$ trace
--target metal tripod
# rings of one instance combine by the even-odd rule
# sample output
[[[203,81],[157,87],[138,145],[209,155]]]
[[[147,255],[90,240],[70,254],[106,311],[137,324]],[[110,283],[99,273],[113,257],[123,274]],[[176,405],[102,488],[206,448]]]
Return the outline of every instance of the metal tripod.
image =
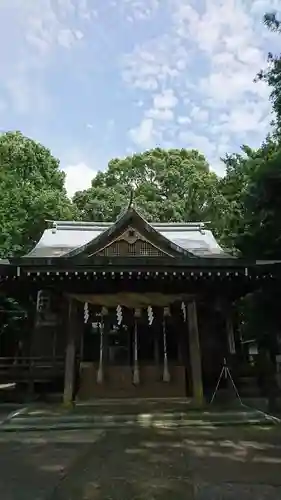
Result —
[[[217,384],[211,399],[210,404],[212,404],[216,395],[221,381],[224,376],[225,379],[229,378],[231,382],[237,397],[241,405],[243,406],[243,404],[237,388],[235,384],[231,374],[228,366],[227,365],[226,358],[224,358],[223,365],[221,372],[219,376]]]

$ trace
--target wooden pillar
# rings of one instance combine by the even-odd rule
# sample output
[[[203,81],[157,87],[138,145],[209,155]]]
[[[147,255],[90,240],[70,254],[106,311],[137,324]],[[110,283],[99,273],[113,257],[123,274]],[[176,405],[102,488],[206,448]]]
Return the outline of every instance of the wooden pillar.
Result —
[[[189,338],[189,347],[192,381],[193,393],[193,397],[197,406],[202,406],[204,402],[202,373],[201,356],[200,342],[199,337],[197,314],[197,310],[196,303],[197,302],[193,301],[188,304],[188,316]]]
[[[157,329],[156,333],[154,329],[154,361],[156,366],[159,367],[160,363],[159,342],[159,338],[158,331]]]
[[[34,303],[34,297],[30,296],[29,301],[30,306],[28,310],[27,325],[27,332],[29,332],[29,347],[28,351],[29,361],[29,371],[28,378],[29,376],[28,385],[28,394],[31,399],[34,393],[34,385],[35,387],[34,374],[35,372],[33,358],[35,354],[34,351],[34,346],[36,334],[38,334],[38,313],[36,305]],[[27,355],[23,353],[24,357]]]
[[[76,320],[75,322],[76,305],[74,299],[70,298],[68,300],[67,334],[66,356],[65,359],[65,369],[64,386],[63,403],[68,406],[72,404],[74,395],[75,379],[75,340]]]

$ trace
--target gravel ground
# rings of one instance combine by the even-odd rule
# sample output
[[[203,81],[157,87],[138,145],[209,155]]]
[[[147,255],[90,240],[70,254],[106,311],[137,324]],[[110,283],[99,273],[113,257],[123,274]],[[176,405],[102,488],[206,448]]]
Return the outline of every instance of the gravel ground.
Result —
[[[204,500],[253,500],[281,500],[281,428],[277,426],[272,428],[242,427],[231,428],[166,430],[162,429],[123,429],[86,431],[3,433],[0,437],[0,498],[7,500],[170,500],[187,500],[191,499]]]

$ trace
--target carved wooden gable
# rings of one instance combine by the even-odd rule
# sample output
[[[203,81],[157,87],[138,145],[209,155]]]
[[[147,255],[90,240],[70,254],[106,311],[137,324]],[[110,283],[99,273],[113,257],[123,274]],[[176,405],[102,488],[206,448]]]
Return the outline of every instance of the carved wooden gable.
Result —
[[[116,257],[136,256],[149,257],[170,256],[170,254],[165,252],[150,242],[142,235],[138,231],[132,227],[128,227],[120,236],[106,246],[101,249],[97,252],[92,254],[97,256]]]
[[[70,258],[77,256],[82,257],[100,256],[101,257],[131,257],[135,256],[140,257],[173,257],[184,256],[195,257],[186,250],[176,245],[169,239],[164,236],[143,219],[137,211],[133,207],[129,207],[125,213],[112,225],[84,245],[71,250],[66,256]]]

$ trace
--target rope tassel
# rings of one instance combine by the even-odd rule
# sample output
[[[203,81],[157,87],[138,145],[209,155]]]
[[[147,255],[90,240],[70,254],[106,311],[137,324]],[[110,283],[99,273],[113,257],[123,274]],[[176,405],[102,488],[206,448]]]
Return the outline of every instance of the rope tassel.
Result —
[[[166,382],[170,382],[171,377],[170,376],[168,364],[167,347],[166,327],[166,317],[169,316],[170,312],[169,313],[169,308],[164,308],[163,328],[163,342],[164,358],[163,377],[163,381]]]
[[[99,361],[99,365],[97,375],[97,382],[98,384],[102,384],[103,380],[103,347],[104,327],[103,320],[100,324],[100,346]]]
[[[140,382],[140,377],[138,359],[138,327],[137,318],[139,318],[141,314],[141,312],[139,309],[135,309],[135,313],[134,334],[134,363],[133,380],[133,384],[137,386]]]
[[[100,347],[99,360],[99,364],[97,376],[97,383],[102,385],[103,381],[103,361],[104,341],[104,317],[107,313],[108,312],[106,308],[104,307],[103,306],[101,313],[100,333]]]

